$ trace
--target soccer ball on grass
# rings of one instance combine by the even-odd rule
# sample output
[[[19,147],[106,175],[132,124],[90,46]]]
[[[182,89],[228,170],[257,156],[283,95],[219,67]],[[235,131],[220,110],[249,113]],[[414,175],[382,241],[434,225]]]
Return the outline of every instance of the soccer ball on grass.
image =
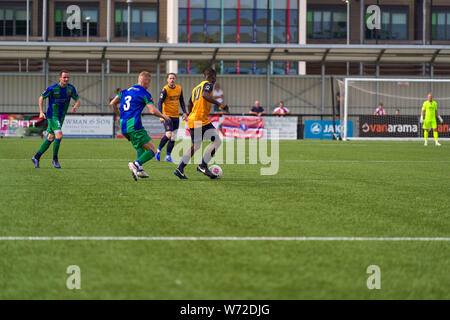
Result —
[[[217,179],[221,178],[221,177],[223,173],[222,168],[220,166],[216,165],[213,165],[209,167],[210,172],[217,176]]]

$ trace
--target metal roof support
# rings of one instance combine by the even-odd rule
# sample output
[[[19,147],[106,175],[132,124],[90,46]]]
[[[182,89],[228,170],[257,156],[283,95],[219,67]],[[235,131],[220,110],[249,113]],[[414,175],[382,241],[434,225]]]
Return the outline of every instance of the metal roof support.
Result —
[[[266,109],[268,113],[269,111],[269,110],[271,99],[271,89],[270,91],[271,85],[271,58],[275,48],[271,48],[271,49],[269,52],[266,62]]]
[[[380,61],[383,54],[385,53],[386,49],[382,49],[379,54],[376,60],[377,65]]]
[[[321,64],[321,113],[322,111],[321,120],[322,118],[324,113],[325,95],[325,64],[326,58],[329,52],[330,52],[330,48],[327,48],[322,57]],[[347,64],[348,66],[348,61]]]
[[[271,90],[270,92],[271,84],[271,79],[270,81],[271,76],[270,59],[268,59],[266,63],[266,111],[268,115],[270,113],[269,106],[270,108],[271,94]]]
[[[160,60],[157,61],[156,70],[156,82],[157,80],[156,89],[156,95],[153,96],[158,97],[159,97],[160,89]],[[157,102],[156,103],[157,105]]]
[[[430,64],[434,64],[435,60],[439,54],[441,50],[442,49],[437,49],[433,55],[431,60],[430,63]]]
[[[211,61],[212,68],[215,70],[215,62],[216,58],[219,48],[216,48],[213,54]]]
[[[49,45],[46,50],[46,56],[43,63],[44,70],[45,76],[45,88],[47,88],[49,80],[48,67],[48,60],[50,48]]]
[[[430,78],[433,79],[434,77],[434,63],[431,63],[430,66]],[[433,86],[434,82],[432,81],[430,81],[430,92],[433,92],[434,90],[434,84]]]
[[[321,107],[313,103],[307,99],[302,96],[302,94],[317,86],[321,84],[322,80],[319,80],[310,86],[297,93],[290,90],[285,87],[278,84],[274,81],[271,81],[271,84],[276,87],[286,92],[291,95],[288,97],[283,99],[284,102],[287,102],[293,99],[294,97],[299,99],[303,101],[313,107],[319,109],[317,110],[321,110]]]
[[[323,120],[323,116],[325,107],[325,65],[324,61],[322,61],[321,68],[321,78],[322,76],[321,83],[321,112],[322,112],[321,116],[321,120]]]
[[[377,80],[376,85],[376,104],[378,107],[379,103],[379,83]],[[380,70],[379,61],[377,61],[376,66],[376,77],[378,78],[380,75]]]
[[[49,81],[48,66],[48,62],[46,58],[44,61],[44,65],[45,81],[45,88],[43,89],[47,88]]]
[[[101,112],[104,113],[105,92],[105,61],[106,60],[102,59],[101,66]]]
[[[380,75],[380,66],[379,64],[382,57],[386,50],[387,49],[382,49],[379,54],[376,61],[376,77],[378,78]],[[378,107],[379,103],[379,82],[376,82],[376,104]]]
[[[326,59],[327,56],[330,51],[330,48],[327,48],[324,53],[322,57],[321,62],[322,64],[325,63]]]
[[[162,47],[161,47],[158,52],[157,57],[157,61],[156,80],[157,81],[156,88],[156,96],[159,96],[160,90],[160,63],[161,59]]]

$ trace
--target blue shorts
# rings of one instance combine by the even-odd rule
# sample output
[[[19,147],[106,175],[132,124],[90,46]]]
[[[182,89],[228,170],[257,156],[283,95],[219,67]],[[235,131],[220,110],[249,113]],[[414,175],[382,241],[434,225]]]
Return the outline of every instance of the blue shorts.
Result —
[[[196,129],[190,128],[190,130],[191,140],[193,144],[197,143],[201,143],[204,139],[209,139],[207,140],[215,141],[217,135],[217,129],[210,123],[200,128],[194,128]],[[200,129],[201,131],[201,136],[196,138],[195,133],[200,133]],[[207,133],[207,135],[204,134]]]
[[[179,117],[170,117],[170,119],[169,121],[165,121],[164,124],[165,132],[171,131],[172,132],[178,130],[179,126]]]

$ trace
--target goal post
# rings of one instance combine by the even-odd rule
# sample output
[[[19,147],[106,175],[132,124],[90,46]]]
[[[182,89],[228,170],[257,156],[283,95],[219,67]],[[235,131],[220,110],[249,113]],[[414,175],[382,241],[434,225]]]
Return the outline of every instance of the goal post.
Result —
[[[438,126],[439,138],[450,138],[450,79],[402,78],[376,78],[350,77],[338,80],[340,103],[339,119],[341,128],[340,133],[342,140],[355,139],[404,139],[415,140],[423,138],[423,129],[419,120],[423,104],[430,92],[433,94],[433,100],[437,101],[439,115],[444,119],[444,123],[437,122]]]

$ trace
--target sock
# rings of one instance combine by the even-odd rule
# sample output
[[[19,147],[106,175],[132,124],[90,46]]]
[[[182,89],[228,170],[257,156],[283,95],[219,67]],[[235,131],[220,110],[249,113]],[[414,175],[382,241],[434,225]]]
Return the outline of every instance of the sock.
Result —
[[[207,166],[207,165],[211,160],[215,153],[216,149],[217,148],[221,145],[220,144],[219,142],[214,142],[208,146],[202,159],[202,166]]]
[[[439,141],[438,140],[438,132],[437,131],[433,131],[433,134],[435,142]]]
[[[57,160],[60,145],[61,141],[62,140],[60,140],[56,138],[55,138],[53,146],[53,156],[54,160],[56,158]]]
[[[178,168],[182,173],[184,170],[184,169],[189,162],[191,157],[190,152],[190,150],[187,150],[183,156],[181,161],[178,166]]]
[[[428,132],[426,129],[424,132],[424,139],[426,143],[428,140]]]
[[[35,156],[35,158],[39,160],[42,154],[46,152],[47,148],[48,149],[52,142],[47,139],[41,144],[41,145],[39,150],[37,152]]]
[[[160,142],[158,149],[159,153],[165,145],[169,140],[167,137],[167,136],[164,135]]]
[[[144,153],[145,153],[146,150],[145,149],[141,147],[142,148],[137,149],[137,159]]]
[[[175,141],[171,140],[168,142],[166,156],[170,156],[171,153],[174,147],[175,143]]]
[[[184,168],[186,167],[187,163],[185,163],[182,161],[181,161],[178,166],[177,168],[182,172],[184,172]]]
[[[141,166],[148,161],[152,159],[155,155],[155,153],[151,150],[149,150],[140,155],[136,162],[140,164]]]

